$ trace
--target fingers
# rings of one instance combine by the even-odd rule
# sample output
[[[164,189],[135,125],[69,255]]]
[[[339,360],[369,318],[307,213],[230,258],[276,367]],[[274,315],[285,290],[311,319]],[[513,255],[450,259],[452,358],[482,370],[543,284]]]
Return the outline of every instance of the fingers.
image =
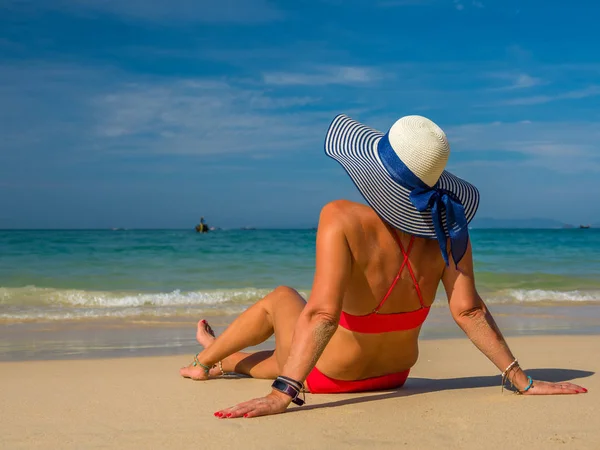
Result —
[[[560,383],[561,389],[563,392],[561,393],[568,394],[572,394],[587,393],[587,389],[578,385],[571,383]]]
[[[573,383],[560,383],[566,387],[564,388],[574,389],[580,391],[584,392],[582,393],[587,393],[587,389],[581,386],[577,385]]]
[[[536,381],[530,390],[525,393],[531,395],[567,395],[574,394],[587,393],[587,389],[575,384],[566,382],[560,383],[551,383],[539,381]]]
[[[266,397],[254,399],[214,413],[215,417],[222,418],[238,418],[242,417],[247,418],[256,417],[273,414],[277,414],[285,411],[289,402],[282,402],[273,397],[268,396]]]
[[[579,393],[579,391],[575,389],[569,388],[565,386],[559,386],[561,385],[557,386],[554,386],[551,391],[550,394],[555,395],[560,395],[575,394]]]
[[[222,418],[256,417],[269,414],[271,408],[261,399],[255,399],[214,413],[215,417]]]

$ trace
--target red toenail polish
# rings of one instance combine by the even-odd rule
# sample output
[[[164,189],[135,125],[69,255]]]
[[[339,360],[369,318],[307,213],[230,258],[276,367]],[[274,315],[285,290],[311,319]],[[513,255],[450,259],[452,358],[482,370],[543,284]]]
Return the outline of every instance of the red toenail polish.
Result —
[[[231,413],[227,414],[228,419],[230,417],[232,417],[232,413]]]
[[[243,414],[245,415],[242,417],[247,418],[249,417],[248,414]]]

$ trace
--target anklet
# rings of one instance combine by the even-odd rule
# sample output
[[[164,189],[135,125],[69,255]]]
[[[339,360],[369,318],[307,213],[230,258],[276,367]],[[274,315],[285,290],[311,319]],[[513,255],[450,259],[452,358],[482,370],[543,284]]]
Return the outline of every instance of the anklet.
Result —
[[[198,355],[201,353],[197,353],[194,357],[193,367],[194,366],[199,366],[203,368],[206,375],[209,375],[210,367],[203,364],[198,360]]]
[[[218,363],[218,367],[221,373],[221,376],[224,376],[225,374],[225,373],[222,366],[222,361],[219,361]]]

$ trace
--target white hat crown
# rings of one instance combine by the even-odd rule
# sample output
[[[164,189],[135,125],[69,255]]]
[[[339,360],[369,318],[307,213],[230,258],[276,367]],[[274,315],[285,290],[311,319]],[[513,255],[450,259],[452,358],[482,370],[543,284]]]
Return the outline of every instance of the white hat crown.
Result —
[[[417,115],[412,115],[403,117],[396,121],[389,131],[388,136],[391,147],[404,164],[420,179],[432,188],[438,181],[446,166],[450,152],[450,147],[444,131],[430,119]]]

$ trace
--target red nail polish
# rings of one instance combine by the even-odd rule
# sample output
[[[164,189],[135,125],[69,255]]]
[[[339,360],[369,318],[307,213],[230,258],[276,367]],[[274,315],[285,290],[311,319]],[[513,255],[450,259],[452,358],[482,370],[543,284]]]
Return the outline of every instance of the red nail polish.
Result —
[[[583,388],[584,393],[587,393],[589,391],[585,388]]]
[[[215,417],[218,417],[219,415],[218,411],[217,413],[216,411],[214,414]]]
[[[226,417],[230,418],[231,416],[232,418],[232,413],[228,413]]]
[[[248,414],[243,414],[245,415],[242,417],[247,418],[249,417]]]

